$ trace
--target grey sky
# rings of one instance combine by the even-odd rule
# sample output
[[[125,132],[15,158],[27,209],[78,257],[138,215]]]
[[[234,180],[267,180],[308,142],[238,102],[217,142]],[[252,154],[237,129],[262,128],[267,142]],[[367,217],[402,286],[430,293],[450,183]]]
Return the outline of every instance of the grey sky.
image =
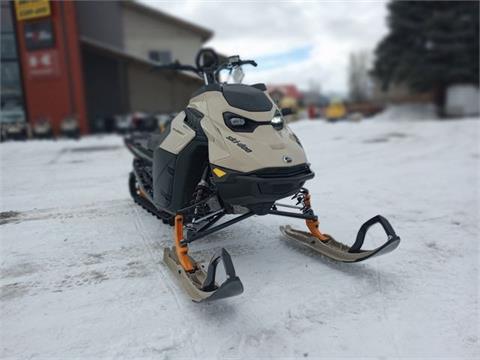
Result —
[[[246,75],[245,82],[285,83],[295,83],[301,88],[306,89],[311,79],[318,82],[324,91],[345,93],[347,89],[348,56],[352,51],[365,50],[373,50],[376,44],[386,34],[386,1],[312,1],[308,2],[296,1],[199,1],[167,2],[155,0],[140,0],[145,4],[213,30],[216,34],[208,44],[226,55],[240,54],[242,58],[251,58],[259,60],[259,67],[254,70],[244,68]],[[272,68],[272,60],[275,56],[280,59]],[[262,67],[262,59],[267,61],[270,65]]]

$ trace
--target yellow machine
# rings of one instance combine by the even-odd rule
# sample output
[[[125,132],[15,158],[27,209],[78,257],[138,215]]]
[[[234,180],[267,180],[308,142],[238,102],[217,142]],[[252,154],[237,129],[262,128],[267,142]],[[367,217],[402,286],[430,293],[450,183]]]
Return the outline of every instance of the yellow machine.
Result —
[[[347,111],[345,105],[340,101],[333,101],[326,107],[325,112],[325,118],[329,121],[334,121],[342,119],[346,117],[347,113]]]

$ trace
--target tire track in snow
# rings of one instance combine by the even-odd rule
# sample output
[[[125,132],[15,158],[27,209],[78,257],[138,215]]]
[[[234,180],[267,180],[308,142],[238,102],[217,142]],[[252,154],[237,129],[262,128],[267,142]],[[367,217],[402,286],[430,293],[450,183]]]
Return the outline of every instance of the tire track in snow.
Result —
[[[388,313],[386,307],[389,302],[385,295],[384,288],[378,267],[378,263],[377,259],[373,259],[372,264],[374,267],[375,277],[378,289],[381,295],[381,307],[383,318],[382,324],[386,332],[389,332],[393,341],[393,347],[396,354],[395,356],[400,357],[400,353],[398,343],[396,330],[389,327],[389,323],[387,320]]]
[[[152,262],[159,271],[155,272],[160,275],[160,277],[168,290],[174,298],[178,309],[181,309],[181,304],[177,292],[174,288],[172,284],[171,279],[168,278],[168,274],[165,274],[161,264],[158,264],[156,255],[154,250],[151,245],[152,242],[150,237],[143,229],[143,223],[139,215],[138,210],[135,205],[134,210],[135,217],[134,218],[134,224],[137,231],[139,233],[143,243],[149,254]]]
[[[156,261],[157,257],[155,256],[155,252],[152,246],[153,239],[151,239],[150,235],[145,233],[142,220],[136,205],[133,207],[135,215],[134,220],[135,227],[138,231],[143,242],[145,246],[148,251],[152,261],[159,271],[155,272],[159,275],[166,287],[169,292],[173,297],[175,301],[177,309],[179,310],[181,323],[188,323],[188,320],[184,314],[183,307],[179,299],[179,295],[175,288],[169,275],[164,272],[163,266]],[[195,350],[194,342],[193,342],[191,334],[187,332],[184,337],[188,339],[190,345],[189,347],[192,353],[192,358],[197,358],[197,354]]]

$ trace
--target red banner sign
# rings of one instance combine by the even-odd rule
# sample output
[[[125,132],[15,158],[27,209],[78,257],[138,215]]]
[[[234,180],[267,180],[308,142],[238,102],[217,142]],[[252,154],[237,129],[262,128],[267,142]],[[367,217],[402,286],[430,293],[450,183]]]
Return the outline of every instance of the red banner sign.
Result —
[[[56,77],[60,75],[60,69],[57,50],[45,50],[41,51],[38,51],[27,53],[27,75],[29,78],[50,77]]]

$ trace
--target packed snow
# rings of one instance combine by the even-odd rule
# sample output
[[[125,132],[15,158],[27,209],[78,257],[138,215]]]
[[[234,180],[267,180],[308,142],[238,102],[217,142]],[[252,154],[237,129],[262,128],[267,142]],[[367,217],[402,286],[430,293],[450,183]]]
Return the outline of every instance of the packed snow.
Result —
[[[287,223],[303,229],[302,221],[271,216],[251,218],[191,245],[191,254],[198,260],[208,261],[215,250],[224,247],[229,251],[246,290],[238,297],[200,304],[192,303],[162,263],[162,249],[172,243],[172,230],[133,203],[126,187],[132,159],[119,136],[90,137],[79,140],[12,142],[1,144],[1,269],[0,358],[223,358],[418,357],[479,358],[479,204],[480,174],[479,121],[475,119],[448,121],[378,121],[374,119],[356,123],[301,121],[291,125],[303,143],[317,177],[307,183],[324,231],[351,245],[362,222],[379,213],[389,218],[403,240],[396,251],[360,264],[338,264],[319,257],[312,252],[281,237],[278,226]],[[371,248],[386,240],[380,231],[374,231],[365,244]]]

